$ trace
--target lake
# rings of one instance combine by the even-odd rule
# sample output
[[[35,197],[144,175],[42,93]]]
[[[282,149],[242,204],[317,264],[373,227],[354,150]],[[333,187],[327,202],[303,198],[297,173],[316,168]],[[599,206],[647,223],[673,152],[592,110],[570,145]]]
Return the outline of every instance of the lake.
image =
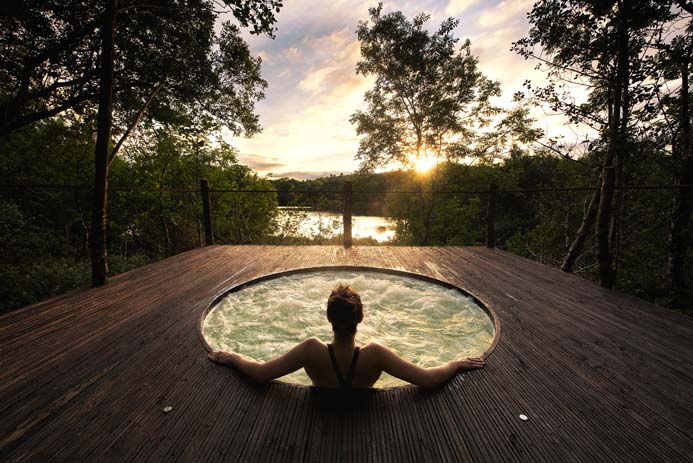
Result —
[[[304,210],[300,208],[279,207],[279,223],[289,224],[290,231],[286,234],[291,236],[314,237],[321,235],[325,237],[337,236],[342,233],[342,214],[328,212]],[[384,216],[367,216],[353,215],[352,220],[352,235],[353,239],[370,237],[379,242],[392,241],[395,232],[394,227]]]

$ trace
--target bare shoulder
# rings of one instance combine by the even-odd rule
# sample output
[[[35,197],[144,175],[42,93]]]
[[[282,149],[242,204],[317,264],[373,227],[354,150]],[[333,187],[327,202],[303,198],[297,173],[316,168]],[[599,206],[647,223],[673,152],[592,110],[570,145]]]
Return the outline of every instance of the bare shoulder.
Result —
[[[361,347],[362,351],[371,353],[375,355],[381,355],[389,352],[389,349],[383,345],[377,342],[368,342]]]
[[[307,351],[314,351],[318,349],[325,349],[325,344],[321,340],[316,337],[310,337],[299,343],[298,346]]]
[[[402,358],[395,352],[386,346],[377,342],[373,342],[368,344],[370,362],[379,369],[388,373],[396,377],[419,385],[417,374],[420,374],[419,368],[415,365]]]
[[[370,342],[361,348],[368,353],[369,357],[373,358],[382,368],[387,368],[393,365],[404,361],[398,354],[383,344],[376,342]]]
[[[362,349],[377,349],[383,347],[382,344],[379,343],[375,341],[371,341],[369,342],[364,344],[361,348]]]

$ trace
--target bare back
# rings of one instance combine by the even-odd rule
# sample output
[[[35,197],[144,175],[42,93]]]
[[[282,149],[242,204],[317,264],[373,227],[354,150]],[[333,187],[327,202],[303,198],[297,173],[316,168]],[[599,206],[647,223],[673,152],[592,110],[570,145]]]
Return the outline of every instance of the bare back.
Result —
[[[319,387],[336,388],[340,386],[329,354],[327,344],[313,337],[306,352],[304,368],[314,385]],[[354,370],[351,385],[355,388],[367,388],[372,387],[382,374],[377,350],[372,342],[361,347]],[[334,345],[334,353],[337,364],[344,377],[351,366],[354,353],[353,349],[346,350]]]

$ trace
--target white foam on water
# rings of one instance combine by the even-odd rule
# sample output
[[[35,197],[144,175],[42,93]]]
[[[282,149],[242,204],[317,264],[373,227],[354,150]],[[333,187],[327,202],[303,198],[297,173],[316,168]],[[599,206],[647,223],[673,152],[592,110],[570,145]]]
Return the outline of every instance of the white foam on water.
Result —
[[[308,337],[315,336],[327,343],[332,339],[331,326],[326,318],[326,301],[332,289],[339,283],[349,284],[360,293],[364,308],[364,320],[359,326],[356,338],[357,345],[377,341],[387,346],[404,358],[424,367],[433,367],[454,359],[481,355],[491,345],[495,333],[493,321],[473,300],[454,289],[413,278],[374,272],[363,272],[330,270],[296,274],[268,280],[228,294],[210,312],[204,321],[203,332],[206,340],[213,349],[231,351],[264,361],[286,352],[297,343]],[[281,377],[282,381],[311,385],[310,380],[304,370]],[[406,384],[402,381],[384,373],[375,387],[387,387]]]

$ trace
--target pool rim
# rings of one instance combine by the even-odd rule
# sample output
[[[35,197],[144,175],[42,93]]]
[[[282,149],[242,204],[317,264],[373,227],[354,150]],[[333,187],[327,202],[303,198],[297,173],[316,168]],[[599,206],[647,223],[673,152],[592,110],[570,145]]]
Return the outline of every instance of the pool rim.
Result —
[[[499,318],[494,310],[490,305],[474,294],[447,281],[421,274],[408,271],[387,268],[367,266],[329,265],[327,266],[315,266],[298,268],[265,274],[243,282],[233,284],[223,289],[216,294],[202,312],[196,327],[196,333],[199,340],[207,352],[212,352],[213,350],[204,337],[204,321],[211,310],[225,297],[229,294],[263,282],[286,276],[324,271],[332,271],[371,272],[412,278],[442,286],[448,289],[453,289],[470,298],[488,315],[494,326],[494,336],[491,343],[481,356],[485,361],[495,349],[500,339],[501,327]],[[276,379],[269,382],[300,388],[316,388],[316,386],[306,385],[283,381]],[[369,388],[375,390],[384,390],[417,387],[409,384],[396,386]]]

